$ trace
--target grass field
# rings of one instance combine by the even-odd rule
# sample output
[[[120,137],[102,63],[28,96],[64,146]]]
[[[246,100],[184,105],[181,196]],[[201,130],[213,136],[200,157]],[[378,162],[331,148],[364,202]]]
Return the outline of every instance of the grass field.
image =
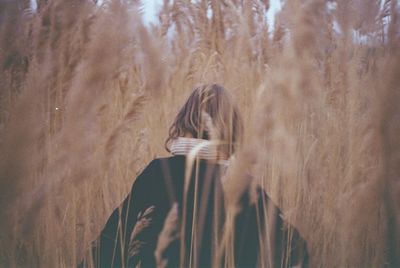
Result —
[[[143,26],[139,1],[105,1],[99,6],[88,0],[39,0],[37,10],[31,10],[28,0],[0,1],[0,267],[71,267],[81,260],[90,243],[98,234],[112,210],[123,200],[138,173],[155,157],[169,155],[163,148],[168,129],[179,108],[196,85],[213,82],[224,85],[238,102],[245,121],[245,143],[239,157],[246,157],[244,169],[250,169],[252,174],[284,212],[288,221],[297,227],[307,241],[312,267],[379,267],[400,265],[400,32],[399,3],[394,0],[379,1],[365,0],[284,0],[282,9],[276,16],[275,25],[268,25],[265,14],[269,8],[267,0],[197,1],[165,1],[159,15],[159,23]],[[244,183],[236,176],[227,184],[232,199]]]

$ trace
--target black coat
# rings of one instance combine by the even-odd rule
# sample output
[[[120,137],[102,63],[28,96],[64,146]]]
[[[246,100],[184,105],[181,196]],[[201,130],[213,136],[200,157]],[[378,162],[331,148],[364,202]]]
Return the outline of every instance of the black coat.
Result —
[[[175,156],[153,160],[136,179],[130,193],[120,206],[116,208],[108,220],[98,239],[94,243],[92,250],[93,261],[96,267],[154,267],[159,266],[170,267],[187,266],[204,267],[223,266],[229,253],[226,248],[221,248],[222,242],[228,238],[223,234],[225,221],[224,195],[220,179],[226,167],[203,160],[198,160],[193,166],[191,174],[185,174],[186,156]],[[296,230],[285,225],[280,215],[280,211],[269,199],[263,190],[257,188],[257,202],[250,202],[249,191],[245,191],[240,201],[241,211],[234,217],[234,227],[229,235],[236,267],[255,267],[261,261],[274,267],[287,267],[301,262],[305,264],[307,260],[307,253],[305,243]],[[265,246],[267,240],[272,242],[273,246]],[[80,266],[86,266],[84,261]]]

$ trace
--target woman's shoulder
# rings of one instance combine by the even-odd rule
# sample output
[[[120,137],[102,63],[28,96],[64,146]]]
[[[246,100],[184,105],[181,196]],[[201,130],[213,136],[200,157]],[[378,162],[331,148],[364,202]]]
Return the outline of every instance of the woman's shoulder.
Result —
[[[155,158],[146,166],[142,172],[143,173],[150,171],[162,171],[163,168],[165,168],[165,165],[180,165],[185,164],[185,157],[180,155],[174,155],[172,156]]]
[[[147,180],[145,181],[154,180],[163,176],[166,172],[170,172],[168,170],[174,169],[182,167],[183,168],[185,163],[184,158],[183,156],[172,156],[168,157],[164,157],[156,158],[150,161],[148,165],[143,169],[137,177],[136,181]]]

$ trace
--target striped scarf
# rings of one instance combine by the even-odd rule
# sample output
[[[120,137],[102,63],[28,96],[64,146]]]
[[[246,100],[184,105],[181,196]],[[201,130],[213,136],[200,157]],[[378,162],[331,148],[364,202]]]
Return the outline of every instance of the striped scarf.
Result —
[[[212,160],[217,160],[218,163],[224,165],[228,165],[230,160],[219,159],[218,148],[218,144],[212,141],[201,139],[183,137],[179,137],[173,141],[171,145],[170,150],[173,155],[185,155],[194,154],[197,158],[201,159]]]

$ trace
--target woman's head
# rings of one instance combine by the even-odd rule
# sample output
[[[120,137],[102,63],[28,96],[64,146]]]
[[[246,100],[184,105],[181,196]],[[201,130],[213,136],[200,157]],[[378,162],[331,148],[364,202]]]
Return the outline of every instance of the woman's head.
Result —
[[[195,138],[213,140],[217,140],[222,143],[221,148],[228,157],[233,154],[242,140],[243,124],[238,108],[228,91],[220,85],[215,84],[201,86],[194,89],[192,93],[177,115],[169,131],[169,135],[166,141],[166,147],[169,152],[170,142],[179,137],[188,136]]]

